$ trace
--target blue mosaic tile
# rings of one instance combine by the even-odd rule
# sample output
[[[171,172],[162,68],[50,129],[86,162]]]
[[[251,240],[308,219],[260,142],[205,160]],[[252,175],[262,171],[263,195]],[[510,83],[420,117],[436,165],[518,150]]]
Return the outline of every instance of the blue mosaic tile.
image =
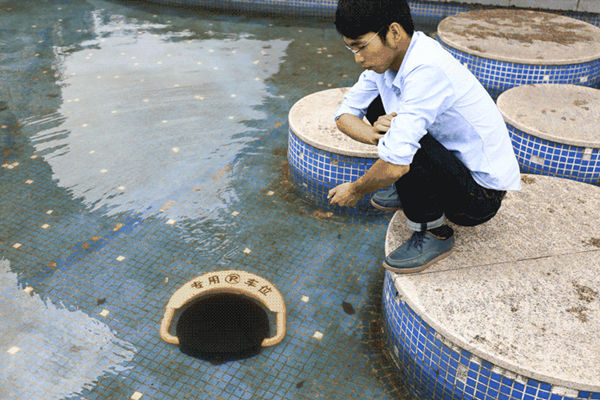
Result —
[[[600,148],[586,148],[578,146],[559,143],[539,138],[524,132],[511,125],[507,124],[516,157],[523,172],[544,175],[548,175],[580,181],[588,183],[600,184]]]
[[[600,83],[600,59],[583,63],[563,65],[537,65],[521,64],[479,57],[451,47],[438,38],[438,42],[449,52],[469,69],[478,79],[495,100],[501,93],[513,87],[529,84],[549,83],[554,84],[573,84],[594,87]]]
[[[298,192],[308,201],[321,207],[332,211],[338,214],[365,214],[380,213],[370,205],[370,194],[363,197],[355,207],[340,207],[330,205],[326,195],[330,189],[344,182],[355,181],[363,175],[375,162],[375,158],[345,156],[329,152],[310,145],[300,139],[290,130],[288,138],[288,158],[291,178]]]
[[[573,400],[572,398],[554,393],[552,384],[519,376],[515,374],[505,375],[504,369],[498,368],[492,363],[470,354],[467,350],[460,348],[450,348],[453,344],[446,340],[440,340],[440,335],[412,310],[409,305],[398,297],[391,273],[386,272],[383,291],[384,338],[389,354],[415,398],[436,400],[457,399],[501,400]],[[436,354],[456,354],[457,359],[459,350],[461,361],[458,369],[452,367]],[[600,393],[581,391],[576,400],[599,398]],[[415,351],[414,343],[426,343],[420,352]],[[431,340],[432,334],[435,339]]]

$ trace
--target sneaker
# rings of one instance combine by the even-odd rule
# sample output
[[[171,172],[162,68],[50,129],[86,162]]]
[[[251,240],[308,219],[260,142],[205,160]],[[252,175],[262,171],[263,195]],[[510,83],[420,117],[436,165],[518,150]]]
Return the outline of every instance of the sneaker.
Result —
[[[454,244],[453,230],[448,226],[444,226],[445,238],[436,236],[429,231],[423,232],[414,232],[410,238],[387,256],[383,263],[384,268],[396,273],[410,273],[419,272],[427,268],[435,262],[444,258],[449,255]]]
[[[377,192],[371,197],[371,205],[376,208],[383,211],[389,212],[398,210],[402,209],[402,205],[396,190],[394,186]]]

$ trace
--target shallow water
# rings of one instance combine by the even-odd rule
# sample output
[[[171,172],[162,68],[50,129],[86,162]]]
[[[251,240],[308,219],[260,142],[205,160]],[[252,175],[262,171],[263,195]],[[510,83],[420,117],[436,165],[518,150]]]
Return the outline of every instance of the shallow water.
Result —
[[[0,5],[0,184],[0,332],[0,399],[117,399],[141,392],[146,399],[408,398],[391,363],[382,352],[380,326],[383,238],[389,217],[329,217],[299,199],[287,178],[287,113],[296,100],[317,90],[351,85],[360,72],[330,22],[297,18],[261,18],[158,6],[142,2],[5,0]],[[187,356],[159,338],[158,328],[167,300],[178,287],[201,273],[220,269],[243,269],[262,275],[280,289],[288,306],[288,332],[284,342],[252,358],[216,366]],[[313,337],[317,330],[325,335],[320,340]]]

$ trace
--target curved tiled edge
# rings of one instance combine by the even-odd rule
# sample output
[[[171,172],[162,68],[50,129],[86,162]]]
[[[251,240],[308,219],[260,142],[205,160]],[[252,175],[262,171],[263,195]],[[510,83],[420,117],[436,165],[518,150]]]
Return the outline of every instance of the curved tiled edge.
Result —
[[[600,399],[600,392],[579,391],[528,378],[497,366],[486,360],[480,358],[450,341],[438,333],[413,310],[400,296],[393,282],[393,274],[386,270],[383,292],[383,300],[384,336],[387,348],[393,361],[416,398],[429,399],[532,400],[585,400]]]
[[[378,213],[370,205],[370,195],[366,195],[361,199],[356,207],[343,207],[331,206],[327,198],[328,190],[342,183],[356,180],[366,172],[375,162],[376,158],[357,157],[347,156],[333,153],[311,146],[300,139],[289,129],[288,148],[288,159],[291,178],[295,187],[306,200],[321,207],[333,211],[337,214],[365,214]]]
[[[590,183],[600,184],[600,148],[588,148],[555,142],[533,136],[518,129],[510,123],[506,123],[516,157],[523,172],[560,177]]]
[[[536,65],[518,64],[484,58],[472,55],[456,49],[437,39],[440,44],[471,71],[488,91],[493,99],[497,99],[499,95],[510,88],[527,84],[539,84],[543,83],[562,84],[571,84],[595,87],[600,83],[600,59],[584,63],[568,65]]]
[[[235,11],[244,13],[253,14],[282,15],[297,16],[331,17],[335,14],[335,10],[337,5],[337,0],[146,0],[155,3],[182,6],[199,6],[209,9]]]
[[[232,10],[251,13],[259,13],[296,16],[310,16],[330,18],[335,14],[337,0],[256,0],[252,1],[246,0],[146,0],[153,3],[182,6],[200,6],[211,9],[224,10]],[[446,2],[414,0],[408,0],[412,15],[427,24],[436,24],[444,18],[461,12],[470,10],[476,7],[481,7],[481,4],[462,4],[455,2]],[[562,11],[560,14],[572,17],[600,27],[600,14],[582,12]]]

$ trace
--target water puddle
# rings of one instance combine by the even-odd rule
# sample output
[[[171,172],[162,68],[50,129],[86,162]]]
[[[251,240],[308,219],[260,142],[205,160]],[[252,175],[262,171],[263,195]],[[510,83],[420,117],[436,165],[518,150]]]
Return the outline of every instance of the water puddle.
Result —
[[[19,288],[17,275],[10,270],[10,261],[0,259],[0,314],[11,318],[0,318],[0,381],[0,398],[7,392],[8,398],[21,399],[37,399],[41,398],[50,399],[58,399],[92,388],[98,378],[108,373],[117,374],[127,369],[127,363],[133,359],[136,349],[128,342],[118,339],[110,328],[100,321],[78,310],[70,310],[41,297],[34,292],[28,293]],[[24,374],[23,371],[35,371],[35,384],[30,374]]]
[[[75,51],[71,47],[53,48],[56,55],[57,84],[61,89],[62,103],[56,113],[26,120],[26,128],[35,132],[32,139],[35,149],[48,162],[59,185],[70,190],[73,197],[82,199],[91,209],[106,208],[108,215],[130,210],[141,214],[155,213],[169,203],[168,210],[162,210],[172,217],[197,217],[205,207],[212,209],[226,202],[233,191],[215,190],[215,186],[226,187],[233,158],[258,132],[251,122],[268,117],[258,107],[270,96],[265,80],[277,72],[290,40],[260,40],[249,34],[216,34],[210,31],[204,32],[201,38],[190,30],[173,31],[160,24],[136,23],[114,15],[107,21],[99,10],[93,14],[93,29],[96,39],[81,43],[82,49]],[[197,193],[198,202],[168,202],[181,191]]]

